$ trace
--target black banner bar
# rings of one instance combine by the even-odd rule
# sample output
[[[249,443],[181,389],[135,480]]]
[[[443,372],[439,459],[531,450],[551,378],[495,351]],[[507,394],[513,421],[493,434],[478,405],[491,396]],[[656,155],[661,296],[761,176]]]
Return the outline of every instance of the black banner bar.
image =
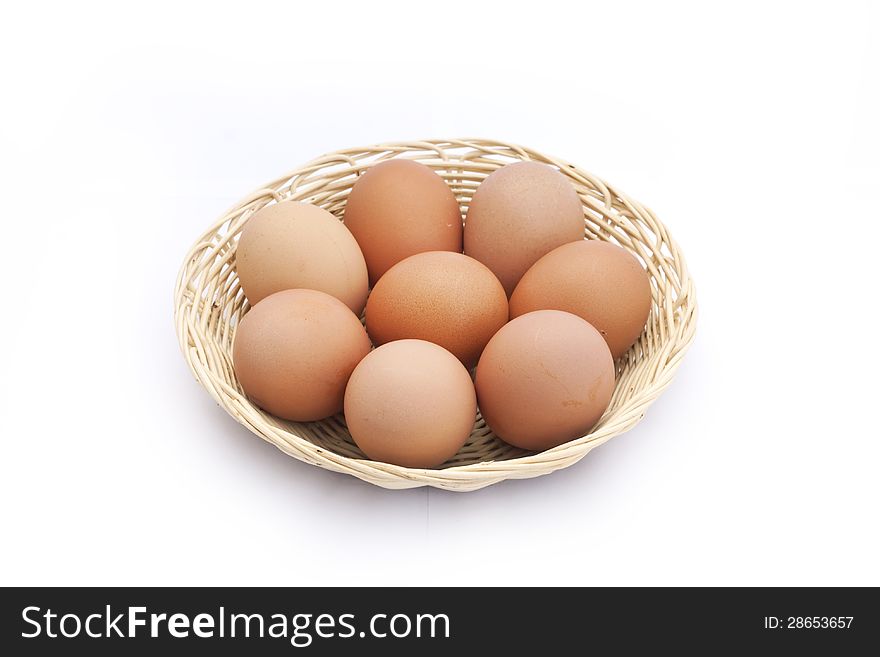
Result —
[[[497,654],[510,650],[510,654],[592,652],[606,646],[624,654],[654,646],[657,650],[704,654],[737,649],[797,650],[804,653],[853,654],[878,645],[880,610],[876,589],[860,588],[729,589],[691,588],[658,589],[439,588],[3,588],[0,618],[2,654],[66,654],[73,649],[91,655],[117,655],[143,649],[150,653],[191,655],[195,649],[234,654],[372,654],[445,655],[487,647]]]

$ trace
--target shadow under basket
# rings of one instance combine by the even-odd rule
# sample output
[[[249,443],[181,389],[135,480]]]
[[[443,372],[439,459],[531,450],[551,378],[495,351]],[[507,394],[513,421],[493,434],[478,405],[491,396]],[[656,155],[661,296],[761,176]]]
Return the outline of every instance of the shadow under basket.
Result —
[[[669,384],[694,336],[697,306],[694,289],[683,256],[666,229],[649,209],[592,175],[567,162],[520,146],[482,139],[453,139],[391,143],[347,149],[321,156],[246,196],[198,238],[184,260],[174,291],[176,333],[185,358],[197,380],[234,419],[290,456],[314,465],[353,476],[382,487],[395,489],[428,486],[457,491],[472,491],[506,479],[536,477],[572,465],[597,446],[637,425],[648,407]],[[583,203],[585,238],[614,242],[634,254],[647,269],[652,283],[652,309],[644,332],[632,348],[616,363],[616,387],[608,409],[589,434],[538,454],[515,448],[496,438],[479,415],[464,447],[450,460],[436,469],[413,469],[370,460],[354,445],[341,414],[318,422],[300,423],[285,421],[264,412],[247,399],[235,377],[231,355],[235,328],[249,307],[239,285],[235,267],[235,250],[242,227],[259,208],[287,199],[317,204],[342,220],[348,194],[355,181],[367,168],[390,158],[410,158],[429,166],[447,182],[458,200],[463,216],[478,184],[495,169],[515,161],[534,160],[558,168],[575,187]]]

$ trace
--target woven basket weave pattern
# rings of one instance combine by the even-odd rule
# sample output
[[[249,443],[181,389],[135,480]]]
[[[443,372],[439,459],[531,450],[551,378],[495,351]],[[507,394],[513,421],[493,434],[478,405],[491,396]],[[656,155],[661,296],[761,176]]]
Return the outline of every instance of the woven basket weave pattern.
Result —
[[[668,232],[651,211],[599,179],[569,163],[517,145],[480,139],[464,139],[393,143],[344,150],[322,156],[250,194],[212,225],[192,246],[179,273],[174,294],[176,330],[183,354],[196,378],[226,411],[251,431],[297,459],[335,471],[347,473],[385,488],[407,488],[426,485],[457,491],[473,490],[510,478],[526,478],[542,475],[575,463],[595,447],[635,426],[658,395],[666,388],[695,334],[696,300],[684,259]],[[352,441],[341,415],[308,424],[281,420],[262,411],[245,397],[235,377],[231,357],[235,327],[248,308],[235,272],[235,250],[241,229],[254,212],[268,204],[287,199],[317,204],[342,219],[348,193],[356,180],[369,166],[392,157],[412,158],[434,169],[454,191],[464,214],[475,189],[488,174],[503,165],[520,160],[534,160],[555,166],[570,179],[584,204],[585,238],[611,241],[629,250],[645,264],[652,281],[652,308],[646,329],[635,345],[617,362],[617,382],[609,408],[589,435],[541,453],[531,453],[508,445],[494,436],[479,416],[469,439],[460,452],[438,469],[426,470],[407,468],[368,460]]]

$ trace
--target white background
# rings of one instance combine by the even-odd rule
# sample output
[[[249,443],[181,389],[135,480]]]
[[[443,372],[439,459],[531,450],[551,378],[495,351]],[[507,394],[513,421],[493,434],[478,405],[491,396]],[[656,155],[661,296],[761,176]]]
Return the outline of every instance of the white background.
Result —
[[[328,3],[145,4],[143,10],[76,3],[7,5],[0,27],[0,278],[5,286],[0,329],[0,460],[0,584],[613,584],[880,585],[877,299],[878,192],[880,188],[880,13],[868,3],[740,2],[721,8],[713,3],[470,2]],[[172,285],[184,254],[201,230],[246,192],[325,151],[382,141],[473,135],[512,141],[576,162],[654,208],[689,258],[701,308],[697,337],[674,382],[637,428],[593,452],[575,467],[539,479],[506,482],[469,495],[423,489],[391,492],[302,464],[254,437],[228,417],[192,379],[178,350],[172,323]]]

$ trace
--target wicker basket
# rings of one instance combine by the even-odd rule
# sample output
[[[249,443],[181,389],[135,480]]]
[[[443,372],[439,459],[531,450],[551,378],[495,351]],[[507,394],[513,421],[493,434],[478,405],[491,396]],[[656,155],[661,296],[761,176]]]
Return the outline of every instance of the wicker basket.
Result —
[[[183,354],[197,380],[233,418],[284,452],[307,463],[349,474],[384,488],[407,488],[427,485],[455,491],[472,491],[509,478],[530,478],[572,465],[594,448],[637,424],[650,404],[667,388],[695,333],[696,308],[694,288],[681,253],[667,231],[651,211],[599,179],[569,163],[516,145],[481,139],[454,139],[393,143],[350,149],[324,155],[246,196],[199,237],[185,259],[174,292],[176,330]],[[436,470],[413,469],[368,460],[352,441],[342,415],[309,424],[281,420],[262,411],[245,397],[235,377],[231,357],[235,327],[248,308],[235,272],[235,251],[240,230],[257,209],[285,198],[317,204],[342,219],[348,193],[357,177],[373,164],[394,157],[413,158],[429,166],[447,181],[464,211],[479,182],[500,166],[518,160],[534,160],[553,165],[569,178],[583,201],[586,238],[613,241],[636,255],[646,266],[652,280],[653,305],[646,329],[636,344],[617,363],[617,383],[609,408],[590,434],[544,452],[530,453],[505,444],[493,435],[479,415],[468,441],[458,454]]]

